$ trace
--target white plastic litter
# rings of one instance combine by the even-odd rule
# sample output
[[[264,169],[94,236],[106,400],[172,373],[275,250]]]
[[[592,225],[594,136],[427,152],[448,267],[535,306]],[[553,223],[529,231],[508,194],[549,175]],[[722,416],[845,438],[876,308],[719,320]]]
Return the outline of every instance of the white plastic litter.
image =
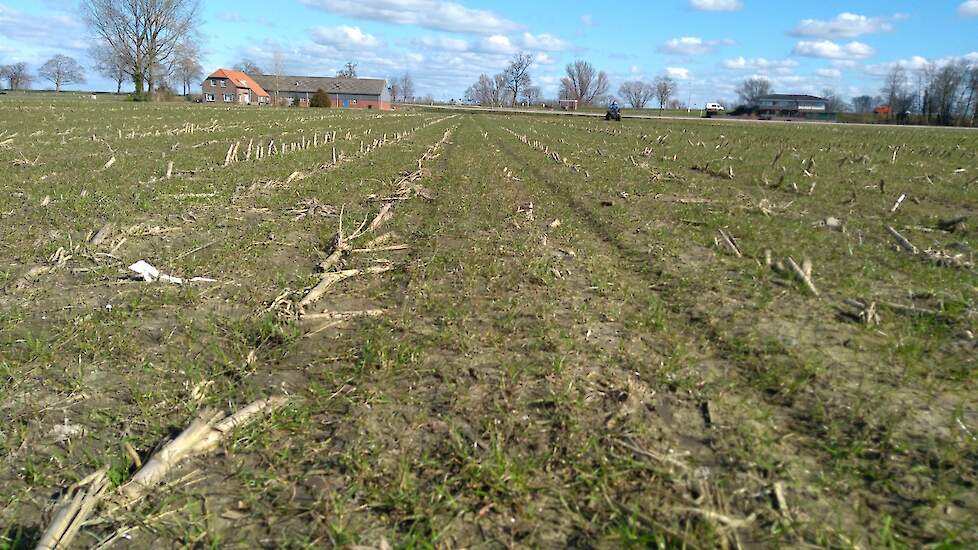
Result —
[[[182,284],[188,280],[162,273],[154,266],[143,260],[140,260],[127,268],[140,276],[145,282],[153,282],[157,281],[174,284]],[[194,277],[189,279],[189,282],[217,282],[214,279],[203,277]]]

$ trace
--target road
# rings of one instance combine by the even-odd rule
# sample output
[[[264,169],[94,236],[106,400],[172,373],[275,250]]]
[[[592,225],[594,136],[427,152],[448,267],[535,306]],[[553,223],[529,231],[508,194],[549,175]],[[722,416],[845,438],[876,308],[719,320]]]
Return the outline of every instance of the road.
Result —
[[[643,120],[669,120],[703,122],[714,122],[748,124],[762,124],[766,125],[775,124],[804,125],[816,124],[864,127],[870,127],[882,129],[909,130],[936,129],[967,131],[978,131],[978,128],[970,127],[927,126],[913,125],[894,125],[848,122],[816,121],[799,121],[763,120],[729,117],[707,118],[689,116],[661,115],[631,115],[623,114],[622,119]],[[477,106],[457,105],[436,105],[414,104],[407,103],[402,105],[415,107],[470,112],[496,113],[567,116],[603,118],[604,114],[597,112],[548,110],[509,108],[489,108]]]

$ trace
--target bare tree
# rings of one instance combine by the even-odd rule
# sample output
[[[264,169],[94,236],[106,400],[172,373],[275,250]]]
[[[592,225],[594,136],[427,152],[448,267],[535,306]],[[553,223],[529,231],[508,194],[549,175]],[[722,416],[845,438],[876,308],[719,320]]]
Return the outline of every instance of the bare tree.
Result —
[[[273,105],[279,106],[282,102],[281,93],[283,87],[285,67],[284,66],[284,58],[281,52],[277,50],[273,53],[272,64],[272,82],[275,89],[273,93],[274,96]]]
[[[358,76],[357,70],[358,64],[353,61],[348,61],[344,66],[344,68],[338,71],[336,76],[342,78],[357,78]]]
[[[203,77],[204,70],[199,61],[199,50],[196,44],[188,41],[181,44],[176,53],[173,68],[173,76],[182,84],[183,90],[183,95],[187,95],[192,87],[192,84],[197,82]]]
[[[869,113],[873,111],[876,105],[873,97],[868,95],[862,95],[852,99],[851,103],[854,111],[858,113]]]
[[[830,113],[837,113],[849,111],[849,106],[833,89],[825,88],[822,93],[822,98],[826,100],[826,110]]]
[[[970,115],[970,125],[975,126],[978,122],[978,63],[974,63],[970,68],[967,84],[969,97],[966,112],[966,117]]]
[[[566,76],[561,79],[561,99],[577,100],[580,105],[590,105],[607,93],[610,86],[608,77],[605,72],[598,72],[588,61],[578,60],[567,65],[565,69]]]
[[[755,105],[760,97],[773,93],[770,81],[764,78],[751,78],[744,81],[736,90],[739,100],[746,105]]]
[[[498,106],[500,95],[500,77],[493,78],[483,73],[475,84],[469,87],[465,94],[466,99],[470,101],[481,105]]]
[[[117,94],[121,93],[122,83],[130,76],[124,59],[117,55],[110,45],[103,42],[98,42],[90,48],[90,55],[95,61],[94,69],[98,74],[115,82],[117,86]]]
[[[523,99],[528,105],[532,105],[541,101],[542,93],[541,89],[536,86],[528,86],[521,91]]]
[[[399,101],[401,96],[400,83],[400,78],[398,77],[388,78],[388,88],[390,92],[392,101],[395,102]]]
[[[531,86],[532,82],[529,72],[533,62],[533,55],[525,53],[520,53],[515,55],[508,66],[502,74],[505,82],[505,87],[510,93],[512,103],[515,107],[516,100],[520,97],[520,91],[524,88]]]
[[[406,72],[399,78],[399,87],[402,101],[407,101],[414,97],[415,92],[413,79],[410,73]]]
[[[667,76],[660,76],[656,78],[654,85],[655,89],[655,95],[658,100],[660,110],[664,108],[671,98],[677,92],[678,86],[675,80]]]
[[[81,5],[82,14],[92,34],[98,39],[108,44],[119,57],[124,60],[133,79],[136,94],[141,95],[145,92],[147,80],[152,84],[157,67],[171,62],[174,51],[181,42],[191,36],[196,29],[199,6],[198,0],[82,0]]]
[[[29,72],[27,64],[23,62],[18,62],[0,67],[0,79],[7,81],[8,89],[12,90],[27,89],[31,87],[32,78]]]
[[[626,81],[620,87],[618,92],[631,107],[638,109],[644,108],[651,99],[655,97],[656,89],[650,84],[640,81]]]
[[[83,67],[74,59],[68,56],[58,54],[46,61],[38,70],[38,76],[54,84],[56,92],[60,92],[63,85],[69,84],[82,83],[86,81]]]
[[[263,72],[259,65],[252,60],[246,58],[243,59],[233,66],[234,69],[245,73],[252,77],[263,74]]]
[[[902,65],[895,65],[886,76],[884,79],[884,84],[881,92],[889,107],[891,113],[895,113],[901,116],[912,106],[912,98],[908,88],[908,78],[906,70]]]
[[[961,62],[949,62],[938,69],[934,72],[928,87],[928,95],[931,101],[932,111],[939,124],[948,125],[953,124],[960,104],[962,103],[961,92],[966,89],[965,85],[968,74],[968,66]]]

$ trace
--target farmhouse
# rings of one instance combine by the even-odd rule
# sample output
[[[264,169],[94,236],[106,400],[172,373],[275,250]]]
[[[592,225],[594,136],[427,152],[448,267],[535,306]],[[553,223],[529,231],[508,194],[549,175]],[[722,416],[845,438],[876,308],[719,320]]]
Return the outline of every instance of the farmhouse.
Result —
[[[285,99],[290,105],[297,102],[302,106],[308,106],[313,95],[320,89],[328,93],[332,107],[388,110],[391,106],[391,99],[385,80],[379,79],[324,77],[260,75],[255,79],[276,98]]]
[[[271,97],[257,82],[248,75],[240,71],[221,68],[212,73],[201,85],[203,103],[242,104],[249,104],[262,105],[271,103]]]
[[[762,117],[787,117],[821,119],[828,119],[834,117],[834,113],[829,113],[826,100],[819,97],[808,95],[774,94],[759,97],[756,104],[758,115]]]

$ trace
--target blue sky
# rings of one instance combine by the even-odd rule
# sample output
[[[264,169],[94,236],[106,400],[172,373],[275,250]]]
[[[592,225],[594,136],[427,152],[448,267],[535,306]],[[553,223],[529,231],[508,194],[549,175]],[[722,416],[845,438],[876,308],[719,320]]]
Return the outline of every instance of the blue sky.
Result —
[[[625,0],[618,2],[479,0],[239,0],[234,2],[203,0],[201,7],[201,46],[205,71],[232,65],[246,57],[269,69],[275,52],[280,52],[289,73],[329,76],[351,58],[359,63],[361,76],[390,77],[408,71],[413,75],[418,94],[430,94],[439,99],[459,98],[480,73],[499,73],[515,51],[526,51],[535,54],[534,79],[548,97],[555,95],[565,64],[583,58],[610,75],[613,93],[626,80],[651,78],[668,73],[680,82],[680,98],[696,104],[735,97],[733,90],[740,81],[753,75],[768,78],[777,92],[819,93],[829,87],[845,97],[878,92],[881,76],[897,62],[915,70],[928,61],[942,62],[963,58],[978,63],[978,0],[888,0],[793,2],[779,0]],[[0,0],[0,63],[26,61],[35,69],[55,52],[69,54],[88,66],[85,28],[79,20],[76,0]],[[89,83],[75,88],[109,90],[115,86],[89,71]]]

